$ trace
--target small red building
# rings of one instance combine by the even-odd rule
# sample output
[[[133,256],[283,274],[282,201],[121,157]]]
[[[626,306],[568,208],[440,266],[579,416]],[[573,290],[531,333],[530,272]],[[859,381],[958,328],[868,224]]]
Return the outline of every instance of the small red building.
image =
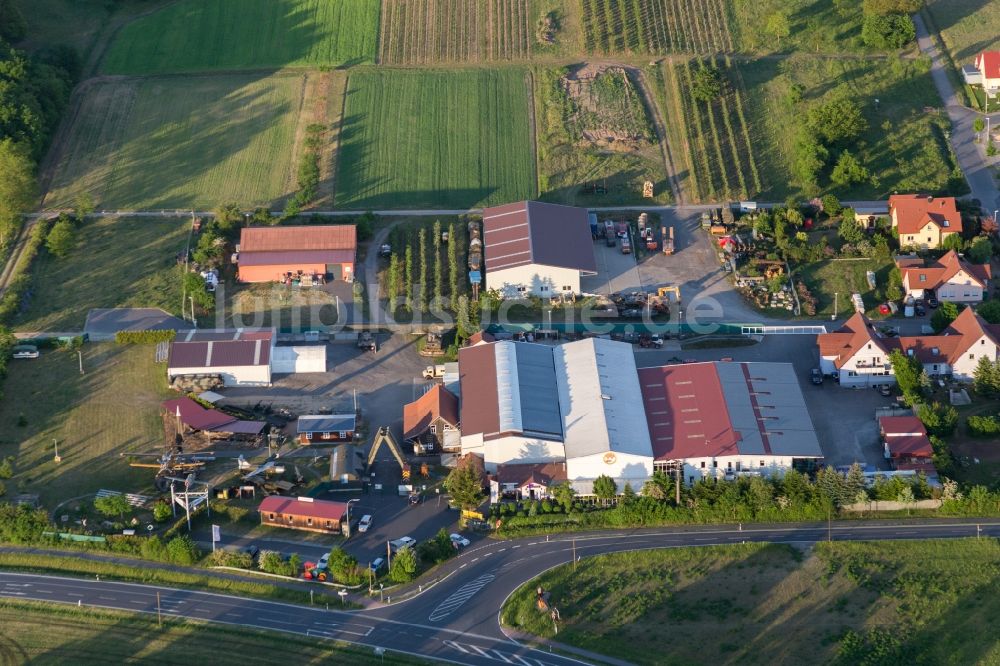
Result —
[[[917,416],[891,416],[879,418],[880,433],[883,440],[885,457],[892,462],[897,469],[901,469],[904,465],[918,464],[922,465],[932,463],[933,448],[923,424]]]
[[[242,228],[238,258],[238,279],[242,282],[263,282],[282,281],[289,277],[327,275],[336,280],[353,281],[356,252],[356,227],[352,225],[308,225],[303,226],[252,227]]]
[[[264,499],[259,507],[261,525],[266,525],[329,534],[340,533],[342,529],[342,522],[347,514],[348,507],[346,503],[318,500],[308,497],[290,497],[273,495]]]
[[[331,415],[310,415],[300,416],[297,421],[297,434],[300,444],[305,445],[314,444],[348,442],[353,441],[356,429],[356,414],[333,414]]]

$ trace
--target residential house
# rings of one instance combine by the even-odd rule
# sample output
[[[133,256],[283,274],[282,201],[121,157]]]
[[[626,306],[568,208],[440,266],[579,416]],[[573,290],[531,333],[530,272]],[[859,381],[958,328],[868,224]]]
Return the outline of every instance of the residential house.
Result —
[[[855,220],[859,226],[867,230],[872,230],[876,228],[879,220],[880,219],[889,217],[889,212],[887,206],[875,206],[873,207],[858,207],[854,208]]]
[[[551,488],[567,480],[566,464],[557,462],[542,464],[514,464],[498,466],[495,478],[491,480],[491,500],[495,502],[501,498],[509,498],[521,500],[537,500],[549,498]]]
[[[456,452],[461,450],[461,434],[459,428],[459,402],[457,397],[441,384],[436,384],[417,400],[404,406],[403,413],[403,438],[413,444],[415,453],[429,453],[437,451]]]
[[[883,446],[884,456],[895,469],[904,470],[909,469],[927,472],[936,475],[933,465],[933,449],[924,426],[917,416],[882,416],[878,420]]]
[[[586,209],[532,201],[525,201],[483,210],[483,238],[487,289],[497,290],[506,298],[534,296],[545,298],[558,295],[580,294],[581,275],[596,275],[597,270],[593,243]]]
[[[356,430],[356,414],[350,414],[312,415],[298,416],[296,431],[299,443],[304,445],[349,442],[353,441]]]
[[[984,51],[977,55],[975,61],[975,67],[979,74],[978,82],[990,97],[996,97],[1000,90],[1000,51]]]
[[[920,361],[930,376],[950,376],[955,380],[967,382],[972,380],[976,367],[983,356],[994,362],[1000,357],[1000,325],[987,324],[970,308],[966,308],[940,335],[885,337],[861,314],[856,314],[837,331],[817,336],[823,373],[838,376],[841,387],[870,386],[895,383],[892,366],[888,356],[894,349]]]
[[[242,228],[238,256],[238,279],[242,282],[265,282],[295,280],[302,276],[328,276],[335,280],[353,281],[357,242],[355,225],[306,225],[302,226],[249,227]]]
[[[991,269],[989,265],[970,264],[962,259],[953,249],[939,259],[925,263],[915,256],[897,257],[896,264],[900,271],[906,295],[916,298],[935,296],[938,300],[959,303],[977,303],[982,301],[991,277]]]
[[[898,233],[900,245],[904,247],[912,246],[924,249],[933,249],[939,247],[947,236],[962,233],[962,218],[956,207],[955,197],[937,197],[909,194],[907,195],[893,195],[889,197],[889,212],[892,226]]]
[[[327,534],[337,534],[342,532],[342,525],[348,514],[348,504],[304,497],[291,497],[272,495],[264,499],[259,506],[259,511],[262,525],[266,525]]]

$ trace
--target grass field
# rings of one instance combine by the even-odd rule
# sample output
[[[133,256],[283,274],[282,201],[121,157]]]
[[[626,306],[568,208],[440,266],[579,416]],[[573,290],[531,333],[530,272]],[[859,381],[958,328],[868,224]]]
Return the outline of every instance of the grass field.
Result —
[[[861,293],[868,315],[875,318],[884,318],[877,310],[877,306],[887,300],[885,292],[893,265],[890,260],[863,259],[838,261],[828,260],[807,264],[796,269],[796,279],[803,281],[817,299],[817,316],[823,318],[833,314],[836,306],[838,317],[846,316],[854,310],[850,300],[852,293]],[[868,270],[875,271],[877,288],[873,291],[867,283],[866,274]]]
[[[422,64],[440,62],[475,62],[499,60],[529,59],[534,40],[530,0],[382,0],[382,16],[379,43],[379,64]]]
[[[934,25],[927,28],[939,30],[945,45],[955,64],[959,68],[964,64],[972,64],[976,55],[982,51],[1000,49],[1000,3],[980,0],[927,0],[926,7],[931,16]]]
[[[642,197],[644,180],[654,181],[655,202],[668,203],[672,198],[659,145],[641,88],[637,85],[634,73],[627,76],[621,68],[581,74],[582,70],[539,68],[533,71],[536,128],[538,151],[539,189],[544,200],[573,205],[616,205],[651,202]],[[598,195],[588,188],[595,185],[606,188],[606,194]]]
[[[536,194],[534,159],[529,113],[528,84],[523,70],[515,68],[492,70],[413,71],[397,70],[360,71],[349,76],[337,175],[337,206],[356,209],[426,207],[453,208],[494,204],[532,197]]]
[[[32,293],[27,308],[15,321],[15,329],[30,331],[82,331],[88,309],[112,307],[159,307],[171,312],[179,312],[181,300],[181,279],[174,256],[185,249],[190,220],[147,218],[123,219],[102,218],[87,220],[78,230],[78,245],[67,259],[57,259],[46,251],[40,253],[33,267]]]
[[[98,82],[89,87],[75,115],[49,191],[44,200],[45,207],[69,207],[80,192],[89,192],[100,209],[120,209],[211,207],[231,199],[246,207],[276,203],[295,188],[291,156],[301,118],[301,98],[309,77],[324,74],[289,74],[260,78],[242,75],[182,79],[178,78]]]
[[[330,2],[326,0],[183,0],[129,24],[118,33],[104,57],[102,71],[109,74],[136,74],[297,66],[334,66],[374,61],[377,46],[380,0],[351,0],[347,2]]]
[[[535,607],[535,588],[540,585],[551,594],[550,602],[559,608],[562,620],[556,640],[640,664],[738,664],[825,663],[846,664],[953,664],[998,663],[1000,644],[990,624],[1000,606],[1000,546],[995,539],[963,541],[912,541],[857,543],[821,543],[805,554],[789,546],[752,544],[737,546],[644,551],[587,558],[575,568],[566,564],[530,582],[513,595],[503,611],[504,622],[542,636],[553,637],[552,621]]]
[[[163,627],[158,627],[156,617],[95,609],[78,610],[72,607],[4,600],[0,606],[0,657],[5,663],[60,664],[70,663],[83,665],[117,663],[190,664],[193,655],[211,655],[211,662],[220,666],[281,663],[294,653],[296,662],[304,664],[345,663],[376,666],[427,663],[388,651],[383,658],[374,655],[371,649],[355,647],[336,642],[295,636],[289,634],[166,618]]]
[[[122,347],[106,343],[86,345],[82,350],[85,375],[79,374],[77,354],[71,351],[44,350],[40,359],[11,363],[0,403],[0,423],[6,424],[4,434],[0,438],[0,457],[15,456],[17,474],[6,483],[9,493],[20,491],[40,494],[43,503],[50,508],[62,500],[94,492],[101,488],[140,491],[152,485],[151,470],[130,468],[118,454],[124,451],[160,451],[164,438],[158,404],[167,396],[165,367],[154,362],[153,348],[148,346]],[[53,440],[58,440],[61,463],[53,463]]]
[[[713,201],[728,199],[752,199],[766,188],[765,180],[769,172],[758,167],[758,155],[768,149],[762,145],[760,133],[746,120],[749,102],[739,69],[726,61],[712,61],[707,63],[720,69],[724,79],[723,94],[710,104],[696,99],[689,92],[693,73],[701,65],[696,61],[664,61],[653,75],[660,98],[661,107],[667,115],[666,127],[676,151],[682,185],[693,199]]]

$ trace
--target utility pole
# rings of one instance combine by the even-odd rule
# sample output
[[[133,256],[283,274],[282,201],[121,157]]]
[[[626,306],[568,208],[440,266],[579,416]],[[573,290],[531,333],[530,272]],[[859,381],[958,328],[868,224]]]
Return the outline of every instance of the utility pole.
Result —
[[[832,542],[832,507],[828,507],[828,542]]]
[[[573,558],[574,570],[576,570],[577,560],[575,552],[575,537],[572,541],[572,554]]]
[[[681,470],[683,463],[675,463],[675,503],[678,507],[680,505],[681,497],[681,484],[682,480],[681,475]]]
[[[158,626],[162,626],[162,620],[160,600],[160,593],[158,590],[156,594],[157,602],[157,608]]]

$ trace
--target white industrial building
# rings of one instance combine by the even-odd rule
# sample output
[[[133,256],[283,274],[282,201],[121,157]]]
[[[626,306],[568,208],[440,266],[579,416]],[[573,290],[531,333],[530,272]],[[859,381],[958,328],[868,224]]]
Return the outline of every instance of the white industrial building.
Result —
[[[219,376],[225,386],[271,386],[273,374],[315,372],[326,372],[326,347],[322,345],[296,346],[277,346],[275,329],[241,329],[199,329],[182,331],[170,345],[168,361],[168,382],[180,377],[201,376]]]
[[[823,458],[792,365],[779,363],[697,363],[638,369],[631,345],[594,338],[553,346],[504,341],[461,349],[460,354],[462,452],[482,456],[487,472],[510,471],[517,466],[565,463],[565,477],[581,495],[592,494],[592,481],[603,474],[614,478],[620,491],[628,482],[637,492],[656,469],[675,472],[680,465],[686,484],[710,476],[723,478],[747,474],[774,474],[795,467],[805,469]]]
[[[557,295],[580,294],[580,275],[595,275],[597,270],[587,211],[581,208],[529,201],[484,209],[483,218],[486,288],[499,291],[505,298],[536,296],[545,298]]]

